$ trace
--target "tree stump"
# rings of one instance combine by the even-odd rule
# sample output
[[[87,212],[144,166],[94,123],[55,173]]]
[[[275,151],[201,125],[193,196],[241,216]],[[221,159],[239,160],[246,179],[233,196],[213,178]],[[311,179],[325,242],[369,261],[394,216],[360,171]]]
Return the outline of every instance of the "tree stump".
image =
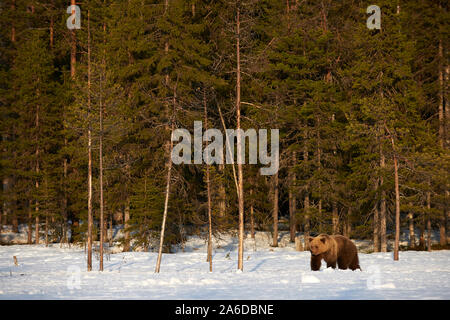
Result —
[[[296,236],[295,239],[295,245],[296,251],[304,251],[303,244],[300,236]]]

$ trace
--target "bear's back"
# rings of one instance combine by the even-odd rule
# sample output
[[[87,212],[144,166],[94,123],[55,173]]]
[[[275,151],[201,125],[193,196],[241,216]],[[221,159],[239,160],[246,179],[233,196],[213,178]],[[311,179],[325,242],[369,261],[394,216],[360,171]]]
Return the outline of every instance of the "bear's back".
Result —
[[[335,240],[337,244],[338,250],[339,251],[345,250],[347,252],[357,252],[355,244],[348,238],[342,235],[332,235],[331,237]]]

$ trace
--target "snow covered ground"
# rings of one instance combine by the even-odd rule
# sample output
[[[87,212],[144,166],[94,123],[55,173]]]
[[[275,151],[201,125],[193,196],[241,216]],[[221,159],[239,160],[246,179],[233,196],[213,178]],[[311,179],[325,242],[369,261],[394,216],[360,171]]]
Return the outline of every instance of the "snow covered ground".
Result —
[[[296,252],[286,240],[286,235],[281,239],[279,248],[270,248],[268,234],[258,233],[256,243],[250,238],[246,239],[244,272],[237,272],[237,245],[235,237],[226,236],[214,243],[213,272],[209,273],[209,265],[206,261],[206,248],[204,240],[194,237],[187,242],[184,250],[174,254],[163,254],[160,274],[153,273],[157,254],[153,252],[130,252],[105,255],[105,272],[87,272],[84,248],[62,248],[58,245],[22,245],[0,246],[0,299],[262,299],[450,299],[450,251],[417,252],[413,251],[400,252],[400,261],[393,261],[392,253],[359,254],[362,271],[335,270],[322,268],[320,272],[311,272],[309,266],[310,252]],[[98,270],[98,257],[94,255],[94,270]],[[14,264],[13,256],[17,256],[18,266]]]

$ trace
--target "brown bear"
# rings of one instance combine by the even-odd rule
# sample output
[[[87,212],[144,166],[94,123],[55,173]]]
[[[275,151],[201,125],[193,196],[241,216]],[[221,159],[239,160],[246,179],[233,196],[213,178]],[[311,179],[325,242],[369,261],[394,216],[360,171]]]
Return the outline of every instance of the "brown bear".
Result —
[[[358,255],[356,245],[349,239],[341,235],[331,235],[321,234],[316,237],[309,237],[309,247],[311,254],[311,270],[316,271],[320,270],[321,264],[321,260],[324,259],[327,264],[327,268],[329,267],[336,268],[336,262],[339,269],[349,269],[353,270],[360,269]]]

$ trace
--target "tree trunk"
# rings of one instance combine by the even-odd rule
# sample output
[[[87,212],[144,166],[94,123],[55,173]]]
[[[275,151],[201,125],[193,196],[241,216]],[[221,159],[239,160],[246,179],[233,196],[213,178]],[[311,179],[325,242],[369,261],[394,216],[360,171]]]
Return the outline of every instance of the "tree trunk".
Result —
[[[273,194],[273,241],[272,246],[274,247],[278,247],[278,210],[279,212],[278,199],[279,194],[278,187],[278,171],[274,176],[274,182],[273,189],[274,187]]]
[[[427,218],[427,249],[430,253],[431,251],[431,216],[430,218],[431,212],[430,214],[431,206],[431,192],[428,191],[427,194],[427,207],[428,211]]]
[[[28,200],[28,231],[27,240],[27,244],[32,244],[32,213],[31,200]]]
[[[349,207],[347,213],[346,219],[345,221],[344,232],[344,236],[349,237],[351,236],[351,219],[352,209],[353,208]]]
[[[443,56],[443,49],[442,40],[439,40],[439,49],[438,53],[439,69],[439,104],[438,108],[439,130],[439,144],[441,148],[444,148],[445,134],[445,129],[444,106],[444,79]]]
[[[99,113],[99,129],[100,133],[99,138],[99,182],[100,204],[100,237],[99,260],[99,271],[103,271],[103,258],[104,250],[105,232],[106,226],[104,216],[104,206],[103,183],[103,111],[103,87],[102,85],[105,80],[106,74],[106,48],[103,52],[102,63],[102,76],[100,82],[100,90]],[[106,46],[106,24],[104,21],[103,26],[103,42]]]
[[[336,201],[333,201],[332,206],[332,228],[333,234],[338,234],[339,232],[339,220],[338,209]]]
[[[104,232],[104,210],[103,187],[103,108],[102,101],[100,101],[100,108],[99,123],[100,127],[99,148],[99,182],[100,204],[100,234],[99,263],[99,271],[103,271],[103,254]]]
[[[445,208],[439,218],[439,227],[440,241],[440,245],[444,246],[447,244],[446,229],[446,211]]]
[[[14,209],[11,215],[12,217],[11,221],[12,219],[12,232],[15,233],[19,233],[19,228],[18,224],[19,224],[17,215],[15,210]]]
[[[380,212],[380,234],[381,248],[381,252],[387,252],[387,246],[386,221],[387,217],[386,216],[387,213],[386,208],[386,191],[382,189],[381,193]],[[383,151],[382,145],[380,145],[380,166],[383,171],[385,168],[385,157]],[[380,187],[383,188],[384,181],[383,172],[380,176]]]
[[[304,203],[304,238],[305,250],[309,250],[309,238],[308,240],[310,233],[310,220],[309,209],[310,203],[309,196],[308,183],[305,188]],[[306,163],[307,163],[309,158],[307,144],[308,133],[306,129],[305,128],[304,137],[304,142],[303,158],[305,162]]]
[[[220,178],[222,179],[219,179],[219,198],[220,196],[219,203],[219,217],[223,218],[224,216],[225,218],[226,210],[226,192],[224,183],[224,179]],[[220,171],[223,177],[225,174],[225,166],[222,162],[222,164],[219,164],[219,173]]]
[[[16,40],[16,31],[14,23],[14,21],[11,26],[11,41],[13,44]],[[15,2],[17,1],[13,0],[12,0],[11,9],[14,10],[15,10]]]
[[[376,201],[374,209],[373,233],[374,251],[375,252],[380,252],[380,214],[378,206],[378,201]],[[378,188],[378,181],[376,181],[375,184],[375,190],[379,189]]]
[[[1,232],[3,228],[3,225],[7,225],[8,223],[8,219],[10,211],[10,207],[11,203],[6,198],[8,197],[7,193],[10,188],[11,179],[8,177],[4,177],[2,181],[3,193],[4,197],[3,204],[2,212],[0,214],[1,215],[3,216],[2,223],[0,231]]]
[[[412,212],[410,212],[408,213],[409,229],[409,234],[410,248],[415,248],[415,238],[414,221],[414,216]]]
[[[395,231],[394,254],[394,259],[395,261],[399,260],[399,249],[400,227],[400,198],[399,187],[398,164],[398,159],[397,154],[395,149],[394,138],[389,131],[388,127],[385,125],[391,140],[393,153],[394,171],[394,175],[395,197]]]
[[[251,200],[250,205],[250,219],[251,237],[253,239],[255,239],[255,229],[254,212],[254,207],[253,190],[253,186],[251,186],[250,191],[250,196]]]
[[[39,201],[40,200],[36,199],[35,214],[35,244],[39,244]],[[35,170],[37,175],[39,175],[40,170],[39,159],[39,147],[37,143],[38,140],[36,135],[36,149],[35,153],[36,159],[36,166]],[[39,106],[37,106],[36,117],[36,131],[38,131],[39,123]],[[35,182],[36,192],[38,195],[39,187],[39,178],[37,177]]]
[[[75,31],[73,28],[71,31],[70,29],[71,39],[71,49],[70,62],[70,66],[71,78],[73,79],[75,78],[76,68],[76,38]],[[76,0],[71,0],[71,4],[72,6],[76,4]],[[73,8],[72,13],[73,14],[75,14],[75,10]]]
[[[207,193],[208,211],[208,247],[207,260],[209,263],[209,268],[212,273],[212,214],[211,193],[210,170],[209,159],[205,159],[207,163],[206,166]],[[205,131],[208,130],[208,119],[207,108],[206,93],[206,89],[204,89],[203,94],[204,115],[205,119]]]
[[[316,132],[317,138],[317,165],[320,176],[321,168],[321,157],[320,128],[320,120],[317,116],[317,134]],[[319,232],[322,232],[322,200],[320,196],[319,197],[318,204],[318,208],[319,228]],[[321,189],[321,182],[319,179],[318,184],[319,195],[321,195],[322,194]]]
[[[449,82],[450,67],[447,61],[447,63],[444,69],[444,73],[443,92],[443,98],[445,106],[444,128],[445,136],[445,145],[447,149],[450,148],[450,130],[449,126],[450,120],[450,105],[448,97],[448,85],[450,81]],[[447,187],[447,191],[448,193],[448,189]]]
[[[63,188],[64,195],[63,196],[63,218],[64,222],[63,226],[63,242],[69,243],[71,241],[73,240],[73,234],[74,230],[73,226],[77,225],[77,222],[72,219],[72,228],[69,227],[68,222],[68,214],[67,210],[68,202],[67,187],[66,185],[68,169],[68,161],[67,157],[64,157],[63,162],[64,185]],[[71,41],[70,64],[70,73],[72,81],[76,80],[75,79],[76,63],[76,40],[75,31],[73,28],[70,32]],[[64,122],[64,130],[67,130],[66,113],[64,108],[63,114]],[[68,143],[66,135],[64,138],[64,147],[66,148]],[[69,240],[67,235],[69,230],[71,231],[71,237],[70,241]],[[76,5],[76,0],[71,0],[71,5]],[[72,14],[76,13],[72,9]]]
[[[421,219],[422,221],[420,225],[420,229],[419,246],[420,250],[425,250],[426,245],[425,244],[425,239],[424,235],[425,229],[425,215],[423,212],[422,215]]]
[[[92,201],[92,152],[91,129],[91,124],[89,119],[91,110],[91,96],[90,92],[91,88],[91,55],[90,32],[90,25],[89,10],[88,13],[88,206],[87,245],[87,271],[92,271],[92,234],[93,224]]]
[[[128,200],[124,210],[124,241],[123,252],[127,252],[130,251],[130,233],[128,229],[129,229],[130,209],[130,205],[129,200]]]
[[[296,251],[302,251],[304,250],[301,238],[300,236],[296,236],[295,239],[295,247]]]
[[[394,255],[394,260],[398,260],[399,258],[399,249],[400,227],[400,199],[399,186],[398,165],[398,160],[396,155],[394,152],[394,171],[395,193],[395,208],[396,212],[395,217],[395,234]]]
[[[445,112],[445,123],[446,145],[446,149],[450,148],[450,130],[449,126],[450,120],[450,105],[448,97],[448,86],[449,82],[450,67],[447,61],[444,71],[445,71],[444,78],[444,90]],[[446,228],[445,229],[445,244],[447,244],[447,234],[450,228],[450,211],[449,206],[450,190],[449,192],[450,186],[447,179],[445,194],[444,206],[445,224]]]
[[[9,177],[4,177],[2,180],[2,185],[4,198],[3,201],[2,211],[0,215],[4,217],[1,219],[0,232],[3,230],[3,225],[7,225],[8,221],[8,214],[10,210],[10,202],[5,199],[9,196],[5,194],[7,194],[10,187],[10,181]],[[6,139],[5,135],[1,137],[3,140]],[[6,154],[6,150],[4,150],[4,154]]]
[[[445,202],[444,206],[446,230],[446,234],[445,239],[446,239],[446,243],[448,243],[447,238],[448,240],[448,234],[450,227],[450,211],[448,203],[449,202],[450,194],[449,188],[447,186],[447,189],[445,193]]]
[[[171,138],[169,143],[166,144],[170,146],[169,148],[165,148],[169,150],[166,152],[167,156],[167,164],[166,162],[167,172],[166,188],[165,195],[165,201],[164,208],[162,225],[161,229],[160,240],[158,255],[156,264],[155,273],[160,273],[160,266],[161,262],[163,245],[165,228],[166,220],[167,219],[168,205],[170,190],[171,171],[172,167],[171,154],[173,147],[173,143]],[[172,122],[172,128],[171,132],[173,132],[174,126]]]
[[[439,39],[438,53],[439,83],[439,105],[438,109],[439,125],[439,144],[442,149],[447,148],[447,135],[448,135],[446,122],[448,121],[449,112],[449,108],[448,103],[445,98],[446,88],[446,83],[448,82],[448,78],[444,67],[443,46],[442,41],[443,40]],[[444,208],[442,214],[439,218],[440,244],[444,246],[447,244],[446,229],[446,225],[447,207],[445,201]],[[445,190],[446,195],[447,197],[448,190]],[[443,112],[445,107],[445,113]]]
[[[61,243],[67,243],[68,241],[67,235],[68,231],[68,222],[67,203],[68,205],[67,196],[67,189],[66,185],[67,177],[67,160],[65,157],[63,160],[63,173],[64,177],[63,186],[63,191],[62,212],[63,219],[62,228],[62,234]],[[65,138],[64,146],[65,145],[66,147],[67,143],[67,139]]]
[[[240,122],[241,114],[241,73],[240,50],[240,12],[239,1],[237,1],[236,11],[236,68],[237,66],[236,75],[236,106],[237,128],[237,144],[238,176],[238,194],[239,222],[239,234],[238,257],[238,269],[243,271],[244,240],[244,207],[243,172],[243,166],[241,156],[242,147],[241,140],[241,133],[239,129],[241,128]]]
[[[50,19],[50,48],[53,49],[54,39],[54,23],[53,16],[51,16]]]
[[[309,208],[310,204],[309,195],[308,193],[305,194],[304,203],[305,216],[304,229],[304,236],[305,250],[309,250],[309,246],[310,226],[310,221]]]
[[[296,212],[296,196],[294,190],[293,192],[293,187],[295,183],[296,178],[294,170],[294,167],[292,167],[289,173],[289,192],[288,196],[289,200],[289,220],[290,238],[290,242],[295,242],[295,232],[296,218],[295,220]],[[293,155],[293,164],[291,165],[295,166],[296,162],[296,153],[294,150]]]
[[[431,226],[431,221],[430,217],[428,217],[427,222],[427,251],[431,252],[431,231],[432,233]]]
[[[8,201],[4,200],[3,205],[2,211],[0,214],[0,234],[3,230],[3,225],[7,225],[8,213],[9,209],[9,205]],[[3,194],[9,189],[10,185],[10,180],[8,177],[4,177],[2,181],[3,193]],[[11,24],[11,42],[14,43],[16,42],[16,31],[15,26],[13,21]],[[15,10],[15,0],[12,0],[11,7],[12,10]],[[7,140],[8,136],[9,135],[6,134],[2,135],[2,140]],[[6,150],[3,150],[5,153],[6,155]]]
[[[110,212],[109,227],[109,233],[108,238],[109,246],[113,245],[112,244],[113,236],[114,236],[113,223],[114,213],[112,212]]]
[[[39,222],[39,217],[40,216],[36,215],[35,220],[35,244],[39,244],[39,226],[40,220]]]
[[[45,209],[44,213],[45,219],[44,231],[45,235],[45,246],[48,247],[49,241],[48,235],[49,227],[49,219],[48,214],[49,216],[48,207],[48,201],[47,199],[49,198],[48,191],[48,179],[46,175],[44,179],[45,189]]]
[[[2,233],[4,221],[3,216],[4,214],[2,209],[2,212],[0,212],[0,233]],[[2,206],[4,207],[4,202]]]
[[[234,160],[233,159],[232,165],[232,169],[235,186],[236,190],[237,197],[239,200],[239,188],[238,177],[236,173],[235,164]],[[217,106],[219,113],[224,132],[226,132],[227,131],[224,119],[221,110],[219,103]],[[226,140],[226,152],[231,152],[231,147],[230,142],[227,138]],[[226,197],[222,198],[225,199],[225,198]]]
[[[48,232],[49,231],[48,224],[48,216],[46,213],[45,218],[45,244],[47,248],[49,243]]]
[[[155,269],[155,273],[160,273],[160,267],[164,240],[165,226],[167,217],[169,197],[170,193],[170,185],[172,165],[171,155],[173,147],[173,143],[171,138],[174,128],[174,123],[169,116],[170,112],[168,103],[166,101],[165,108],[167,121],[171,120],[171,127],[170,132],[167,123],[164,128],[169,132],[170,142],[165,143],[165,152],[167,160],[166,164],[167,170],[167,176],[165,196],[165,201],[164,208],[163,217],[160,236],[160,241],[158,255]],[[165,0],[164,11],[165,17],[168,13],[169,5],[169,0]],[[165,55],[168,55],[169,49],[169,44],[166,39],[164,46]],[[166,87],[169,87],[169,75],[166,71],[165,78],[165,83]],[[174,108],[175,110],[176,96],[176,88],[174,85],[173,100]]]
[[[212,271],[212,219],[211,198],[210,179],[209,164],[207,167],[207,178],[208,208],[208,248],[207,261],[209,261],[209,267],[211,273]]]

